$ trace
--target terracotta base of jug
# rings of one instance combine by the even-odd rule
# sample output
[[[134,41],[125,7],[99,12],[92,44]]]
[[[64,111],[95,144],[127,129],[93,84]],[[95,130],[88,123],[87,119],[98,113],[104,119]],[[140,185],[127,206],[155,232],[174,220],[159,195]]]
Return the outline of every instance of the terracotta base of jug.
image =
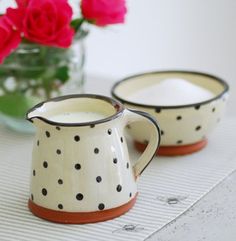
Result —
[[[187,145],[173,146],[160,146],[156,154],[156,155],[161,156],[172,156],[185,155],[193,153],[198,151],[204,148],[207,144],[207,139],[205,139],[199,142]],[[136,141],[134,141],[134,146],[135,144],[136,149],[142,152],[144,151],[147,145]]]
[[[28,206],[31,212],[35,215],[46,220],[58,223],[71,224],[81,224],[98,222],[108,220],[119,216],[125,213],[131,209],[134,205],[136,201],[137,196],[138,192],[133,199],[132,199],[127,203],[121,206],[114,208],[100,211],[88,212],[72,212],[58,211],[49,209],[39,206],[33,202],[29,198],[28,205]]]

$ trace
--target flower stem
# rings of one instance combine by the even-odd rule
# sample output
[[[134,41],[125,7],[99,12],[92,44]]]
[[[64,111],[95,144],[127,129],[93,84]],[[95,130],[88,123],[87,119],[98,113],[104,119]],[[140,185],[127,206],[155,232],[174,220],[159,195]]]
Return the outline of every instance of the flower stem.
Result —
[[[75,32],[76,32],[80,29],[82,24],[83,24],[84,21],[85,23],[85,19],[83,18],[76,18],[78,19],[74,19],[71,23],[71,27],[74,28]]]

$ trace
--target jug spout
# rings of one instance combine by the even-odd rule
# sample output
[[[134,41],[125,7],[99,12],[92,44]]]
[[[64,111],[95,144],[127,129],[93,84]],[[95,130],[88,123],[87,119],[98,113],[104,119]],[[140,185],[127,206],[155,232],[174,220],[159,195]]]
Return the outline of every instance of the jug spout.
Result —
[[[42,105],[40,104],[38,105],[37,105],[31,109],[26,113],[26,120],[30,121],[31,123],[35,124],[39,122],[42,122],[44,118],[43,117],[41,107]]]
[[[35,122],[35,120],[39,120],[41,118],[38,116],[31,116],[31,115],[27,113],[26,117],[26,121],[27,120],[32,123],[34,124]]]

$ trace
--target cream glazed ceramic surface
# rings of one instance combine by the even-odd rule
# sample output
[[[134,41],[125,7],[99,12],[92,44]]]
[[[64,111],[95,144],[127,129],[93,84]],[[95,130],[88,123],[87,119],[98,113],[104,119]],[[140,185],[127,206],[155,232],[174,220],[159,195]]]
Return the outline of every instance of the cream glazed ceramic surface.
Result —
[[[165,71],[161,72],[156,72],[143,74],[127,78],[115,84],[112,90],[112,95],[124,104],[128,108],[141,110],[146,112],[157,118],[161,129],[161,146],[179,146],[193,144],[205,139],[211,131],[217,125],[221,118],[228,95],[228,85],[220,79],[211,75],[196,72],[178,71]],[[213,92],[214,96],[212,99],[202,102],[178,106],[158,106],[154,103],[151,105],[140,104],[127,101],[127,97],[141,89],[156,84],[162,80],[169,78],[182,78],[207,89]],[[147,143],[149,139],[149,135],[150,131],[146,131],[150,128],[144,123],[134,123],[128,126],[130,134],[132,135],[135,140],[141,143]]]
[[[30,192],[30,201],[39,206],[47,209],[74,213],[93,212],[112,209],[125,204],[136,197],[137,189],[136,182],[136,178],[150,162],[159,144],[160,139],[160,135],[158,127],[156,123],[151,117],[144,113],[135,113],[123,108],[120,103],[107,97],[90,95],[73,95],[56,98],[38,105],[28,112],[27,118],[35,125],[37,130],[33,149],[31,181]],[[152,129],[152,141],[146,151],[140,158],[134,166],[132,166],[129,157],[126,141],[124,137],[124,129],[127,124],[140,120],[146,122],[148,126]],[[91,122],[63,123],[56,122],[51,120],[53,116],[67,112],[73,113],[78,111],[87,111],[104,115],[104,119],[96,120]],[[40,214],[43,218],[47,218]]]

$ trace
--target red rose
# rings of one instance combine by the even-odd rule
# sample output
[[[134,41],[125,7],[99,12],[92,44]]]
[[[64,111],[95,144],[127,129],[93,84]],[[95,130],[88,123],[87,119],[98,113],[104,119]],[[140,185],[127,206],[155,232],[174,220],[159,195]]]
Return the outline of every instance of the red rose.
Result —
[[[25,15],[23,21],[23,29],[24,37],[30,41],[49,46],[61,47],[66,48],[71,45],[74,34],[74,30],[70,27],[70,23],[72,18],[72,10],[70,6],[66,0],[29,0],[27,5],[27,1],[22,0],[18,0],[18,5],[22,5],[26,4]]]
[[[81,4],[81,8],[82,12],[84,18],[90,21],[94,21],[95,24],[99,26],[104,26],[110,24],[124,23],[124,18],[127,11],[125,4],[125,0],[82,0]]]
[[[8,14],[5,15],[1,17],[0,18],[0,62],[1,64],[6,56],[7,57],[11,52],[17,48],[21,41],[21,37],[19,29],[17,27],[8,15]],[[14,18],[17,19],[17,17]]]
[[[14,27],[12,28],[19,30],[17,31],[21,31],[22,29],[23,24],[22,19],[24,18],[25,10],[25,9],[20,7],[16,9],[10,8],[7,9],[6,15],[8,18],[10,22],[10,24]]]
[[[21,7],[26,7],[29,1],[30,0],[15,0],[18,6]]]

